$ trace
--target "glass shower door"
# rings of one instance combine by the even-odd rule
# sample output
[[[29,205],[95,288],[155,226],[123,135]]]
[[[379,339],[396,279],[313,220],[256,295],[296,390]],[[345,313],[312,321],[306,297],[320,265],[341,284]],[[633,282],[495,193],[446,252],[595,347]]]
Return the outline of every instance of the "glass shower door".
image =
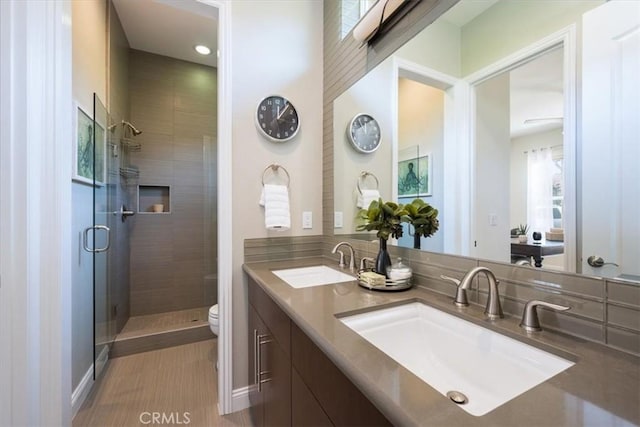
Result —
[[[113,228],[113,207],[109,204],[110,199],[109,195],[112,190],[113,163],[110,155],[113,149],[112,141],[108,140],[111,134],[108,130],[109,117],[106,109],[96,94],[94,94],[93,117],[94,144],[93,221],[93,251],[94,323],[94,380],[100,375],[108,359],[108,354],[115,337],[114,316],[111,309],[109,286],[108,268],[110,243],[115,236],[111,235]]]

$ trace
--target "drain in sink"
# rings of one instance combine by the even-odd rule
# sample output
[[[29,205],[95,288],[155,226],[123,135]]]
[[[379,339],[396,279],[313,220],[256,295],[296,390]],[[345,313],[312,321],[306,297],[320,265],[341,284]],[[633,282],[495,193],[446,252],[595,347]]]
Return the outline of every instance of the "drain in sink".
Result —
[[[450,391],[448,392],[447,392],[446,396],[455,403],[461,405],[468,403],[468,398],[462,393],[458,391]]]

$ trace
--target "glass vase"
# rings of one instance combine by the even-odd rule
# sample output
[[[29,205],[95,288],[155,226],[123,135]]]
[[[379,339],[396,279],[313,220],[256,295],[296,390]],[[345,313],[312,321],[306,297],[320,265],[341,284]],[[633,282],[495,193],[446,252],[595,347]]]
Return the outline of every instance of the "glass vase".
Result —
[[[387,276],[387,269],[391,264],[391,260],[389,254],[387,250],[387,240],[380,237],[380,246],[378,254],[376,259],[375,270],[378,274],[382,274]]]

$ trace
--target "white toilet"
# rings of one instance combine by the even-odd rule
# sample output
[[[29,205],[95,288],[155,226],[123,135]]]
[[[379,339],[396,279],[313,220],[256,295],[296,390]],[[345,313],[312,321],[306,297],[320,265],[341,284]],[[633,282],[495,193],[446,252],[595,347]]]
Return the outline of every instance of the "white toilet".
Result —
[[[208,321],[211,331],[217,336],[219,335],[219,325],[218,308],[218,304],[214,304],[209,310]]]

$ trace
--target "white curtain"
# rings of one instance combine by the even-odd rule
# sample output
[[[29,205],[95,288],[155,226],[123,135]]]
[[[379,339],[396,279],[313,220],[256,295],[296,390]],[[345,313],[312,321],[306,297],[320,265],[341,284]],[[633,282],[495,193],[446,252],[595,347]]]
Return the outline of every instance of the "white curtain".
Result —
[[[536,231],[543,233],[550,230],[553,225],[553,218],[552,195],[553,184],[552,180],[553,174],[553,169],[552,150],[544,148],[536,150],[529,150],[528,155],[527,206],[527,221],[530,228],[530,233]]]

